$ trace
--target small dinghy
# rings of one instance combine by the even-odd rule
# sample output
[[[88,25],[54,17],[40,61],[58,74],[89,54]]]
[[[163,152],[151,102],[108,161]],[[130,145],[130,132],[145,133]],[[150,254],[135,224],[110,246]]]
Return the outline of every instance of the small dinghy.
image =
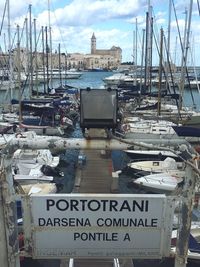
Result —
[[[174,175],[170,175],[169,173],[156,173],[158,174],[154,174],[143,176],[132,181],[133,185],[137,187],[141,188],[149,192],[157,193],[161,193],[169,194],[179,187],[183,181],[183,179]]]

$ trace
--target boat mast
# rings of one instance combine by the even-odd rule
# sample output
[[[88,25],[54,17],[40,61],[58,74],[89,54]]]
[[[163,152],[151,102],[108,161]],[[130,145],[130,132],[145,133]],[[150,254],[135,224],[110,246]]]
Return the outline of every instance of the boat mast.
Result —
[[[17,76],[18,84],[18,93],[19,109],[19,123],[23,122],[22,121],[22,117],[21,102],[22,93],[21,90],[21,70],[20,53],[20,42],[19,29],[19,25],[17,25],[17,61],[18,77]]]
[[[37,55],[37,47],[36,32],[36,19],[34,19],[34,39],[35,53],[34,51],[35,59],[35,76],[36,74],[35,78],[36,82],[36,87],[37,95],[38,97],[38,70]]]
[[[64,80],[65,86],[67,83],[67,52],[66,50],[65,57],[65,67]]]
[[[172,4],[172,0],[169,0],[169,10],[168,25],[168,30],[167,45],[167,52],[169,60],[167,64],[166,71],[166,90],[168,90],[169,82],[169,72],[171,68],[170,65],[171,64],[170,61],[170,42],[171,26],[171,14]]]
[[[132,56],[133,60],[132,69],[133,67],[133,71],[134,73],[135,65],[135,43],[136,45],[135,38],[135,32],[133,29],[133,52]],[[133,79],[133,86],[135,83],[135,79]],[[135,74],[134,77],[132,78],[135,78]]]
[[[28,79],[29,79],[29,49],[28,34],[28,20],[29,19],[25,18],[25,22],[26,38],[26,60],[25,69],[25,73]]]
[[[145,48],[145,74],[144,79],[145,91],[146,91],[148,86],[147,85],[148,67],[148,51],[147,47],[148,47],[149,29],[149,23],[148,25],[149,18],[149,14],[150,13],[146,12],[146,33]]]
[[[29,34],[30,50],[29,54],[30,56],[29,66],[30,76],[29,89],[29,93],[30,97],[32,95],[33,87],[33,64],[32,49],[32,18],[31,9],[31,5],[29,5]]]
[[[153,24],[152,11],[152,7],[150,4],[150,0],[148,2],[148,11],[146,14],[146,32],[145,57],[145,84],[146,90],[148,86],[148,91],[152,90],[151,89],[151,75],[152,57],[152,53],[153,29]]]
[[[48,39],[48,30],[46,25],[45,29],[46,39],[46,70],[47,84],[47,94],[50,88],[49,87],[49,63],[48,56],[49,52]]]
[[[50,85],[52,90],[53,86],[53,78],[52,80],[53,70],[52,55],[52,38],[51,27],[50,12],[50,0],[48,0],[48,24],[49,40],[49,46],[50,62]]]
[[[133,77],[134,77],[133,83],[136,87],[137,83],[137,30],[138,32],[137,25],[137,19],[136,17],[135,27],[135,31],[133,31],[133,69],[134,73]]]
[[[141,99],[141,94],[143,90],[143,86],[144,88],[143,83],[144,85],[143,80],[143,68],[144,54],[144,50],[145,34],[145,29],[143,29],[142,42],[142,49],[141,58],[141,62],[140,77],[140,90],[139,95],[140,93],[140,97]],[[139,103],[140,105],[140,100]]]
[[[160,115],[161,111],[161,93],[162,77],[162,66],[163,50],[163,30],[161,27],[160,34],[160,52],[159,67],[159,81],[158,96],[158,111],[157,109],[158,116]]]
[[[60,42],[58,46],[59,60],[59,75],[60,85],[62,88],[62,81],[61,68],[61,61],[60,48]]]
[[[150,20],[150,38],[149,43],[150,41],[149,46],[149,68],[148,66],[149,70],[148,72],[149,76],[149,90],[151,93],[152,85],[152,54],[153,38],[153,18],[151,15]],[[152,14],[152,11],[151,12]]]
[[[135,33],[136,31],[135,36],[135,59],[136,73],[136,79],[137,77],[137,44],[138,40],[137,36],[138,32],[138,26],[137,19],[136,17],[135,28]]]
[[[7,11],[8,27],[8,41],[9,57],[9,87],[10,97],[10,101],[13,97],[13,89],[14,85],[13,80],[13,63],[12,54],[11,49],[12,51],[11,42],[11,33],[10,16],[10,2],[11,1],[7,0]]]
[[[42,63],[43,69],[42,67],[43,76],[42,74],[44,81],[44,93],[46,93],[46,86],[47,78],[46,80],[47,75],[46,77],[45,66],[45,50],[44,35],[44,28],[43,25],[41,31],[42,29]]]

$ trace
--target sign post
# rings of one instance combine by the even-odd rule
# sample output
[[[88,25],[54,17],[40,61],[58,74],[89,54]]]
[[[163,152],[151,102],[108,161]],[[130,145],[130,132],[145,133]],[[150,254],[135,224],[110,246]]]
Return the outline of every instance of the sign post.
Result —
[[[170,252],[171,234],[174,210],[173,199],[164,195],[146,194],[141,195],[105,194],[51,194],[49,195],[35,195],[31,196],[31,203],[33,246],[33,258],[126,258],[153,259],[168,256]]]

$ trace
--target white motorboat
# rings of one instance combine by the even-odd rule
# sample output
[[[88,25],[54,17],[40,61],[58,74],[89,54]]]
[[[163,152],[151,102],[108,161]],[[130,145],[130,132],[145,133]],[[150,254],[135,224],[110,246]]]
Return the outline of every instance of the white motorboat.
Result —
[[[122,85],[132,86],[134,83],[135,85],[138,84],[140,82],[140,78],[137,78],[136,75],[129,73],[115,73],[115,74],[104,78],[103,80],[105,84],[106,87],[116,87]],[[144,80],[145,79],[142,79],[142,83]]]
[[[132,180],[133,185],[134,185],[145,190],[149,192],[158,193],[164,193],[168,194],[172,193],[175,189],[177,189],[180,184],[183,180],[183,179],[174,175],[172,175],[168,173],[155,173],[157,174],[152,174],[140,177],[134,180]]]
[[[120,82],[122,80],[128,76],[122,73],[115,73],[115,74],[104,78],[103,80],[107,86],[117,86]]]
[[[177,175],[175,176],[183,177],[185,173],[184,167],[185,169],[185,164],[182,162],[176,162],[176,160],[170,157],[168,157],[164,160],[155,160],[139,161],[131,162],[127,164],[128,168],[133,171],[133,173],[138,175],[138,173],[140,177],[144,175],[147,175],[155,173],[160,173],[164,172],[169,173],[172,175]]]
[[[122,124],[122,125],[121,129],[125,136],[125,138],[130,138],[128,137],[135,138],[148,138],[152,139],[157,138],[172,138],[170,137],[174,136],[177,138],[179,138],[172,126],[173,126],[177,125],[173,123],[173,122],[161,120],[160,121],[150,120],[139,119],[138,121],[133,122],[129,122]]]
[[[32,175],[40,174],[40,170],[43,165],[47,165],[53,168],[57,167],[59,163],[60,158],[57,156],[52,156],[50,150],[46,149],[28,150],[30,149],[25,150],[19,149],[14,153],[13,158],[13,169],[15,173],[15,174]]]
[[[63,72],[63,77],[67,79],[78,79],[82,76],[82,72],[78,71],[75,69],[71,69]]]
[[[55,69],[50,69],[48,73],[51,77],[51,79],[78,79],[82,76],[82,72],[76,71],[72,69],[70,70],[64,70],[53,68]],[[44,74],[43,70],[39,70],[38,73],[39,77],[40,76],[44,75]],[[45,74],[46,76],[47,74],[47,73],[45,70]]]
[[[12,167],[13,171],[13,176],[14,180],[21,184],[26,184],[41,183],[48,183],[52,182],[55,175],[60,173],[54,169],[54,168],[58,166],[59,162],[59,158],[60,157],[56,156],[53,157],[51,153],[48,149],[28,150],[23,150],[19,149],[14,153],[13,158],[13,163]]]

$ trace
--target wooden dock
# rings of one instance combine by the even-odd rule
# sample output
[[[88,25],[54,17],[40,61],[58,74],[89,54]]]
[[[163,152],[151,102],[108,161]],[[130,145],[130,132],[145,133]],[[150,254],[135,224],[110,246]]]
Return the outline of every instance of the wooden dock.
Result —
[[[85,157],[86,157],[86,161],[84,165],[82,166],[78,166],[76,175],[75,184],[73,192],[86,193],[114,193],[118,192],[118,182],[117,184],[116,182],[114,186],[114,180],[112,176],[112,161],[109,152],[97,150],[86,150],[82,152]]]

